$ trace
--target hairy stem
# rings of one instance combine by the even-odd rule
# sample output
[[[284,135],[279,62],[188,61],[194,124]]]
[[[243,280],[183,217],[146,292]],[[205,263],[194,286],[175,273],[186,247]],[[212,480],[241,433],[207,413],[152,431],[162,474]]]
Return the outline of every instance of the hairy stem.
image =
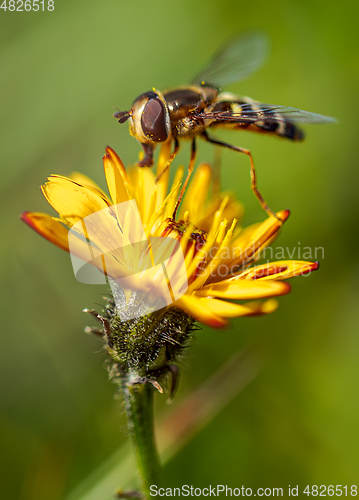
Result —
[[[158,485],[159,479],[160,468],[154,435],[153,414],[153,397],[154,387],[149,383],[143,383],[142,375],[134,371],[126,371],[121,372],[121,382],[127,418],[128,427],[142,483],[142,488],[145,498],[150,498],[150,485]]]

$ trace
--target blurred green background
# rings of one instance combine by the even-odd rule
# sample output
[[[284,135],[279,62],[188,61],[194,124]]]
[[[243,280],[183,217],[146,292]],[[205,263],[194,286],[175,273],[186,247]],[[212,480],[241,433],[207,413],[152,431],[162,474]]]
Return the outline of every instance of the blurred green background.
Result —
[[[357,98],[359,70],[358,3],[313,0],[268,2],[216,1],[147,2],[56,0],[54,12],[0,12],[1,108],[1,304],[2,308],[0,444],[1,498],[25,500],[62,500],[96,472],[127,441],[124,416],[119,401],[114,399],[116,387],[108,381],[99,341],[83,334],[84,326],[93,322],[80,311],[86,307],[101,309],[103,287],[80,284],[74,279],[69,256],[38,236],[18,220],[22,210],[50,211],[38,188],[50,173],[66,174],[77,169],[104,185],[101,157],[107,144],[115,148],[127,165],[136,161],[140,145],[112,118],[113,106],[127,110],[135,97],[154,86],[160,89],[187,83],[218,46],[231,35],[250,28],[267,31],[273,44],[267,65],[250,78],[228,89],[267,102],[283,104],[338,117],[338,125],[306,126],[307,142],[296,144],[247,133],[221,132],[218,137],[252,150],[258,171],[259,185],[271,207],[293,211],[277,244],[290,247],[324,247],[320,270],[309,277],[292,280],[293,293],[280,299],[280,309],[269,317],[236,320],[227,331],[201,330],[183,367],[179,392],[170,409],[158,395],[155,408],[160,417],[182,401],[237,350],[249,349],[261,358],[262,368],[252,382],[186,444],[164,467],[166,486],[222,484],[234,487],[281,487],[294,486],[359,484],[359,420],[358,223]],[[222,157],[222,187],[234,189],[246,206],[245,224],[264,219],[264,215],[250,190],[248,159],[224,150]],[[212,161],[215,149],[200,142],[198,159]],[[189,146],[185,143],[177,164],[188,162]],[[105,492],[95,498],[107,500]]]

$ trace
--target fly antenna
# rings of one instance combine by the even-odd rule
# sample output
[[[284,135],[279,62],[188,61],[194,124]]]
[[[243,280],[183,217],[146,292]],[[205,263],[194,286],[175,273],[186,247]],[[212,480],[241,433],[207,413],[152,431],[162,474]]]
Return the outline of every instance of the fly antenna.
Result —
[[[131,116],[131,112],[129,111],[117,111],[113,116],[117,119],[120,124],[125,123],[130,116]]]

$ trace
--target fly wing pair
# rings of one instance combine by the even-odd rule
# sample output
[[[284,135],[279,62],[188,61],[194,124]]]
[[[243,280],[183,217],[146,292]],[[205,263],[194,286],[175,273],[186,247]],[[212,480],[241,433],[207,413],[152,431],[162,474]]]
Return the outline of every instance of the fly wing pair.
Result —
[[[269,49],[269,40],[262,32],[251,32],[239,36],[230,41],[217,52],[211,60],[192,81],[193,84],[213,86],[219,90],[232,83],[240,81],[248,77],[265,62]],[[252,102],[248,104],[242,103],[238,112],[231,110],[204,113],[200,113],[198,118],[230,122],[253,123],[271,120],[295,123],[327,123],[336,122],[333,118],[287,106],[258,103]]]

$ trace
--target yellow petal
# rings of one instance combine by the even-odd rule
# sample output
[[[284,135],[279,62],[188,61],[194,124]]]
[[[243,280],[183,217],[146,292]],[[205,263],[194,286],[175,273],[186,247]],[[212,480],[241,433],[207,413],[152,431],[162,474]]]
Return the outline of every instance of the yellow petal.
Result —
[[[242,304],[237,304],[221,300],[210,298],[199,299],[200,303],[205,304],[210,307],[213,313],[221,317],[228,318],[266,314],[268,314],[274,311],[278,308],[278,302],[274,298],[263,302],[255,301]]]
[[[81,185],[92,188],[98,191],[104,196],[106,196],[106,195],[100,187],[91,179],[87,176],[79,172],[75,171],[73,171],[69,176],[70,179]]]
[[[212,170],[208,163],[203,163],[198,166],[187,190],[180,212],[180,218],[182,218],[184,213],[188,210],[190,219],[195,224],[196,224],[200,214],[202,214],[204,210],[206,200],[208,196],[212,175]]]
[[[196,225],[206,232],[209,232],[212,225],[212,223],[215,213],[218,211],[222,204],[224,199],[228,200],[227,201],[225,207],[222,209],[221,220],[226,219],[231,223],[233,219],[242,220],[244,210],[242,204],[236,199],[232,193],[228,192],[224,192],[215,196],[210,200],[208,205],[203,212],[199,213],[199,218],[196,222]]]
[[[167,193],[169,179],[170,167],[162,174],[168,163],[169,159],[171,155],[171,141],[168,141],[162,144],[158,159],[156,173],[157,178],[160,177],[156,184],[157,196],[156,205],[156,209],[165,200]]]
[[[210,276],[214,274],[216,270],[222,261],[223,250],[227,249],[229,242],[233,234],[234,229],[237,222],[235,218],[230,228],[227,232],[224,238],[219,238],[216,243],[218,249],[216,253],[206,267],[201,271],[196,279],[189,287],[189,291],[192,291],[201,287],[207,280]],[[223,224],[223,229],[226,226]],[[214,251],[214,248],[210,249]]]
[[[228,203],[229,199],[229,195],[223,198],[223,199],[220,206],[213,216],[212,219],[212,223],[210,228],[208,232],[208,238],[209,240],[212,236],[216,234],[219,228],[221,223],[224,219],[223,214],[223,212]]]
[[[148,221],[152,214],[150,212],[151,204],[153,207],[153,196],[156,195],[155,190],[156,190],[155,183],[155,176],[152,170],[148,168],[135,167],[131,173],[133,185],[135,186],[134,195],[143,224],[146,225]]]
[[[99,210],[106,209],[109,205],[108,201],[98,193],[94,192],[93,188],[83,186],[66,177],[54,175],[49,177],[47,182],[41,187],[43,194],[52,207],[71,225],[75,223],[79,220]]]
[[[167,203],[164,218],[171,218],[173,214],[176,203],[178,198],[179,192],[179,188],[180,188],[183,177],[184,169],[183,165],[180,165],[177,169],[175,175],[172,185],[171,190],[172,193],[173,191],[173,195],[171,198]]]
[[[158,229],[165,219],[164,213],[167,205],[174,198],[179,187],[179,183],[178,185],[174,186],[171,192],[167,196],[164,200],[162,204],[158,206],[156,210],[152,209],[148,215],[148,219],[146,223],[146,232],[147,236],[155,233],[156,229]]]
[[[232,279],[213,284],[203,287],[203,289],[195,292],[196,296],[211,296],[228,299],[241,300],[245,300],[267,298],[285,294],[290,292],[290,286],[288,283],[281,281],[246,280],[238,279],[236,280]]]
[[[210,305],[201,299],[193,295],[189,295],[185,294],[178,300],[173,305],[183,310],[191,316],[201,322],[207,325],[216,328],[224,327],[227,323],[227,321],[214,313],[211,308]]]
[[[266,280],[281,280],[304,275],[316,270],[320,267],[318,262],[314,262],[290,260],[286,261],[278,261],[260,265],[245,271],[239,275],[239,279]]]

